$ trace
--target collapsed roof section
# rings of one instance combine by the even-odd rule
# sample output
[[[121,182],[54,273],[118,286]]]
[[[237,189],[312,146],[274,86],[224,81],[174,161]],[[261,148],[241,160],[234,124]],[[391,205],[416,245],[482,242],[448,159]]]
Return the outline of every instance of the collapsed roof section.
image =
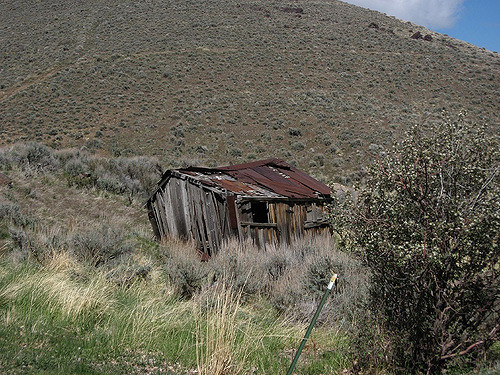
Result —
[[[159,185],[173,173],[188,176],[206,186],[227,191],[243,197],[256,197],[300,199],[330,198],[332,193],[329,187],[283,161],[283,160],[273,158],[249,163],[215,168],[192,167],[171,171],[167,171]]]

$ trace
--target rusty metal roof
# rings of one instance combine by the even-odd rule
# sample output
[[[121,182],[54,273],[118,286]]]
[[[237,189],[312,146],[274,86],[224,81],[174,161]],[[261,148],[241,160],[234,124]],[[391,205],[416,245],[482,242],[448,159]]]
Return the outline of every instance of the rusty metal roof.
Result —
[[[330,197],[332,192],[328,186],[316,180],[310,176],[279,159],[274,158],[243,164],[213,168],[192,167],[176,170],[179,172],[190,176],[200,181],[205,185],[225,189],[238,195],[249,196],[254,196],[298,198],[307,198]]]

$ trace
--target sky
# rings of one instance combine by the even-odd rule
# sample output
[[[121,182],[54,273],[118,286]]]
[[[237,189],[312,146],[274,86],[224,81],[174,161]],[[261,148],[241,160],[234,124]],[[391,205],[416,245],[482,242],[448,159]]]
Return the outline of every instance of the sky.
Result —
[[[500,0],[343,0],[350,3],[381,12],[428,27],[430,29],[490,50],[500,52]]]

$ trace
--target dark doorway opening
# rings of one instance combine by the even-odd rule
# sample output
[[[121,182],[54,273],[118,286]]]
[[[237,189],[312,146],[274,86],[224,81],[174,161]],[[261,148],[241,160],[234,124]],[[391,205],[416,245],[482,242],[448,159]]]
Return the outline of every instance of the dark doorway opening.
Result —
[[[251,202],[251,209],[253,222],[258,223],[267,223],[269,222],[268,215],[268,207],[266,202]]]

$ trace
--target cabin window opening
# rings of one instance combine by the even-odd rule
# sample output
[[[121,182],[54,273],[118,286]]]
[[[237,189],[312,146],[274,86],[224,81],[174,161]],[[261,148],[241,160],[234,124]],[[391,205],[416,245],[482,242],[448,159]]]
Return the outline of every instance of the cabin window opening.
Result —
[[[269,222],[268,215],[268,207],[266,202],[251,202],[251,210],[253,222],[258,223],[267,223]]]

